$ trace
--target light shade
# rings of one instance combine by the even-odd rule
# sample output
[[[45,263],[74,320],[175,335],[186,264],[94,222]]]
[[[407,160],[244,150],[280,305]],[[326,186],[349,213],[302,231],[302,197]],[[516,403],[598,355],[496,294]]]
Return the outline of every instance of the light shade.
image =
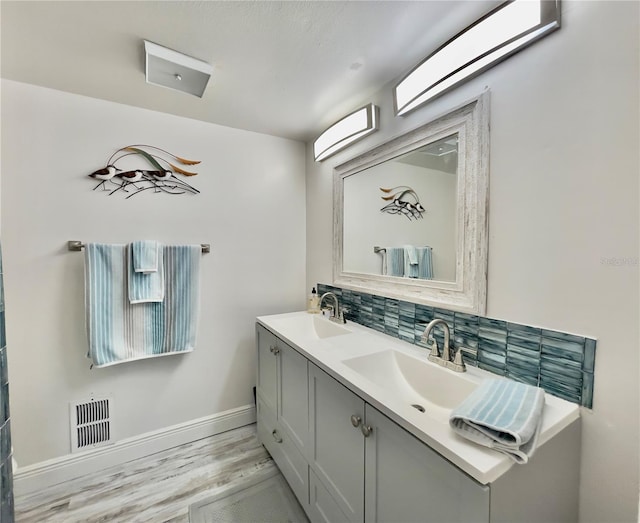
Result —
[[[504,3],[465,29],[434,52],[402,79],[394,90],[394,106],[396,115],[403,115],[503,60],[554,30],[560,28],[560,13],[559,0],[515,0]]]
[[[147,83],[153,84],[188,93],[196,96],[202,97],[213,70],[210,64],[170,49],[145,40],[146,65],[145,70]]]
[[[369,104],[346,116],[323,132],[314,142],[314,155],[315,161],[321,161],[327,158],[378,129],[378,110],[375,105]]]

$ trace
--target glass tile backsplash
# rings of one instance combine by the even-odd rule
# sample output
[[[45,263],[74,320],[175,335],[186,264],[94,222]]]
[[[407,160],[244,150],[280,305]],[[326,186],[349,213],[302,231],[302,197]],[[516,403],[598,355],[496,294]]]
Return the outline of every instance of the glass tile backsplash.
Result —
[[[324,284],[317,284],[319,294],[330,291],[337,295],[341,306],[349,310],[344,314],[347,319],[427,349],[426,344],[420,340],[427,324],[436,317],[447,321],[451,334],[451,346],[462,349],[466,363],[511,379],[543,388],[545,392],[592,409],[596,340],[561,332],[544,329],[417,304],[340,288]],[[442,329],[436,329],[433,334],[441,348],[443,341]]]

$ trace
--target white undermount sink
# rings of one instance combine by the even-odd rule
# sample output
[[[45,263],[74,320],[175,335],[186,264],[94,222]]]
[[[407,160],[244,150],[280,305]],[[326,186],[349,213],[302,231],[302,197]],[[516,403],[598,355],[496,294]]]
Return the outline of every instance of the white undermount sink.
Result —
[[[298,315],[280,318],[273,322],[277,324],[279,332],[288,337],[307,339],[324,339],[352,333],[350,330],[318,314],[310,314],[306,315]]]
[[[343,360],[343,364],[384,390],[386,397],[411,406],[442,421],[447,421],[451,410],[457,406],[478,386],[477,382],[471,379],[464,373],[457,373],[429,362],[425,359],[420,359],[396,350],[387,350],[367,355]]]

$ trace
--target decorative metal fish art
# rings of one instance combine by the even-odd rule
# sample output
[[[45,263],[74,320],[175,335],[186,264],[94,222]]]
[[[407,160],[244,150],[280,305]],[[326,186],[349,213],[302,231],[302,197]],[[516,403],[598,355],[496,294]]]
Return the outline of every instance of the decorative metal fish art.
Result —
[[[186,159],[154,146],[146,145],[130,145],[119,149],[108,159],[104,168],[99,169],[88,175],[88,176],[101,182],[92,189],[95,190],[101,187],[110,196],[119,191],[128,193],[127,199],[151,188],[154,193],[163,193],[175,195],[188,193],[197,194],[201,191],[175,176],[176,173],[185,176],[196,176],[197,172],[189,171],[177,165],[187,166],[198,165],[200,161]],[[125,158],[133,156],[144,159],[152,168],[148,169],[123,170],[115,165]],[[107,183],[112,184],[114,188],[108,188]],[[133,189],[132,193],[129,188]]]
[[[391,202],[379,210],[384,213],[405,215],[410,220],[421,218],[426,211],[424,207],[420,204],[419,198],[417,194],[411,187],[405,186],[399,186],[391,188],[379,188],[387,196],[380,196],[383,200]]]

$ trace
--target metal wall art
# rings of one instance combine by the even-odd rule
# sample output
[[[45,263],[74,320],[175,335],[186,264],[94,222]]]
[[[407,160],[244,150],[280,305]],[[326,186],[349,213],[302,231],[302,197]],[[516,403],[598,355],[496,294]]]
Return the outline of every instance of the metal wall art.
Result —
[[[405,186],[399,186],[391,188],[379,188],[387,196],[381,196],[382,200],[391,201],[381,209],[381,212],[392,214],[398,214],[406,216],[410,220],[422,218],[425,208],[421,205],[417,193],[411,187]]]
[[[185,176],[194,176],[199,173],[186,170],[176,164],[187,166],[199,164],[200,162],[179,157],[160,148],[148,145],[130,145],[119,149],[107,160],[106,166],[88,175],[90,177],[101,182],[92,189],[95,190],[101,187],[110,196],[118,192],[127,193],[127,199],[142,192],[151,190],[155,193],[163,193],[175,195],[188,193],[197,194],[201,192],[184,181],[176,177],[176,173]],[[134,169],[126,170],[115,165],[127,157],[143,159],[152,169]]]

